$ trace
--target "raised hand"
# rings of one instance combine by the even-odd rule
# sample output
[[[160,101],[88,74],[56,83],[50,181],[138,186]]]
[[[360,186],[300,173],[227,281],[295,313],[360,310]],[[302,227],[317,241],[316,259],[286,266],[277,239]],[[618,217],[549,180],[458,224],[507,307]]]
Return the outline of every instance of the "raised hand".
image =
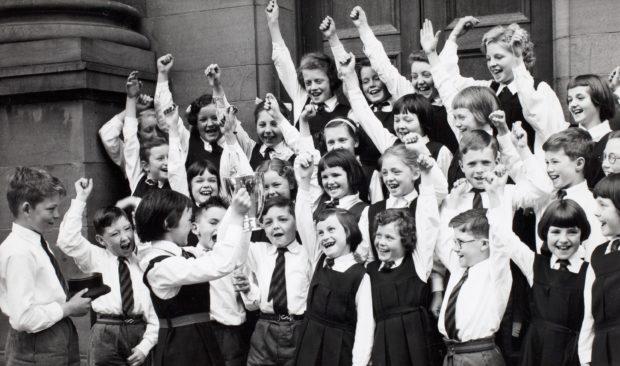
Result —
[[[174,63],[174,58],[171,54],[167,54],[165,55],[160,57],[157,61],[157,65],[158,73],[166,74],[167,75],[171,69]]]
[[[445,204],[448,209],[454,210],[458,209],[458,205],[464,197],[469,191],[471,187],[466,178],[460,178],[454,182],[453,187],[449,195],[445,200]]]
[[[350,17],[356,27],[358,28],[362,26],[368,26],[368,22],[367,17],[365,12],[362,8],[361,6],[355,6],[352,10],[350,14]]]
[[[317,111],[315,105],[311,104],[307,104],[302,111],[300,115],[300,132],[302,136],[310,136],[309,121],[312,117],[316,116]]]
[[[407,149],[416,153],[419,155],[431,155],[430,151],[426,145],[423,141],[420,135],[416,133],[410,132],[401,138],[401,140],[405,145]]]
[[[279,104],[277,100],[273,94],[269,93],[267,93],[265,99],[264,108],[271,117],[277,122],[279,122],[283,116],[281,112]]]
[[[319,26],[319,29],[327,39],[328,39],[335,35],[336,33],[336,28],[334,20],[330,16],[326,16]]]
[[[618,66],[610,73],[609,78],[609,82],[610,86],[614,92],[619,86],[620,88],[620,66]]]
[[[236,115],[238,111],[238,108],[230,104],[226,109],[225,113],[221,121],[222,127],[222,132],[225,134],[234,134],[236,129],[237,124],[237,120]]]
[[[276,24],[278,23],[279,13],[279,7],[277,1],[278,0],[270,0],[267,5],[265,11],[265,12],[267,16],[267,22],[270,24]]]
[[[417,160],[418,166],[419,166],[421,171],[426,172],[428,171],[434,166],[435,162],[431,155],[424,154],[420,154],[422,155],[419,155]]]
[[[523,48],[525,41],[527,37],[524,29],[519,28],[514,31],[510,42],[513,54],[518,58],[522,58],[523,52]]]
[[[499,110],[492,112],[489,116],[489,118],[493,126],[497,129],[498,133],[499,136],[503,136],[509,133],[510,133],[510,131],[507,125],[506,121],[505,112],[501,110]]]
[[[129,75],[127,79],[126,86],[127,97],[133,99],[137,98],[140,93],[140,91],[142,87],[142,82],[138,79],[139,71],[132,71]]]
[[[453,30],[450,35],[450,39],[454,41],[458,38],[462,36],[475,27],[480,21],[476,18],[472,16],[466,16],[459,19]]]
[[[512,138],[513,142],[517,148],[528,148],[528,144],[527,133],[523,127],[522,126],[522,122],[520,121],[515,121],[517,122],[513,123],[512,130]]]
[[[163,111],[163,116],[166,123],[166,127],[167,131],[176,130],[176,126],[178,125],[179,115],[178,111],[178,107],[176,104],[172,104],[172,105]]]
[[[355,57],[350,51],[348,54],[344,55],[337,60],[336,64],[338,72],[342,79],[346,77],[346,76],[350,76],[355,75],[356,71],[355,70],[355,66],[356,62]]]
[[[425,53],[428,54],[436,52],[440,31],[438,31],[435,34],[432,23],[429,19],[425,19],[424,24],[423,22],[423,27],[420,31],[420,38],[421,46]]]
[[[231,204],[231,208],[234,212],[240,216],[244,216],[249,210],[251,206],[251,200],[250,196],[245,188],[239,188],[233,196]]]
[[[154,98],[146,94],[140,94],[137,99],[136,108],[138,113],[142,111],[147,109],[154,108]]]
[[[307,152],[303,152],[298,154],[294,162],[294,168],[295,176],[298,182],[303,183],[309,183],[313,172],[313,164],[314,160],[313,155]]]
[[[489,193],[496,193],[500,195],[503,194],[503,190],[508,178],[507,169],[503,164],[497,164],[497,166],[491,171],[485,173],[485,180],[484,178],[483,183],[485,190]]]
[[[80,178],[74,184],[76,192],[76,199],[81,201],[86,202],[92,191],[93,187],[93,183],[92,178],[90,179],[84,178]]]
[[[204,72],[207,78],[208,82],[211,87],[215,87],[221,85],[221,71],[220,67],[216,64],[210,64],[205,70]]]

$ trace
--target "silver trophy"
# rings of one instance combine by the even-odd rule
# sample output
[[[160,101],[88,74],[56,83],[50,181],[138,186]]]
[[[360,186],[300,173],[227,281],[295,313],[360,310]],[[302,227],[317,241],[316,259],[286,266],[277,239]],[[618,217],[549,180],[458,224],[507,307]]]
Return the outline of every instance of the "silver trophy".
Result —
[[[265,196],[264,197],[263,172],[257,172],[251,175],[236,176],[224,178],[224,188],[226,193],[230,198],[240,188],[245,188],[251,198],[251,206],[243,221],[243,230],[246,232],[260,230],[259,219],[263,208]]]

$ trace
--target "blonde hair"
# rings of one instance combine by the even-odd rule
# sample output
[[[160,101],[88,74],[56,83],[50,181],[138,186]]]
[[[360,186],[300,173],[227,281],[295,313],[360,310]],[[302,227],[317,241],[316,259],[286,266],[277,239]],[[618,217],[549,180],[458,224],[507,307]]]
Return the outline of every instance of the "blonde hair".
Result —
[[[518,30],[522,30],[524,34],[522,58],[525,66],[529,70],[534,66],[536,59],[534,52],[534,44],[530,39],[529,33],[522,28],[518,24],[514,23],[506,27],[499,25],[486,32],[482,38],[481,47],[482,52],[486,55],[487,51],[487,46],[492,43],[498,43],[506,49],[512,52],[511,45],[512,35]]]
[[[379,166],[381,166],[385,158],[390,155],[400,159],[403,163],[409,167],[414,171],[419,170],[419,166],[417,161],[418,157],[415,153],[411,151],[406,148],[405,144],[398,144],[392,146],[385,150],[385,151],[379,160]]]
[[[497,97],[493,91],[490,88],[482,86],[471,86],[460,91],[454,98],[452,104],[452,109],[464,108],[470,111],[473,115],[476,122],[480,125],[490,124],[488,117],[492,112],[499,110],[499,102]]]

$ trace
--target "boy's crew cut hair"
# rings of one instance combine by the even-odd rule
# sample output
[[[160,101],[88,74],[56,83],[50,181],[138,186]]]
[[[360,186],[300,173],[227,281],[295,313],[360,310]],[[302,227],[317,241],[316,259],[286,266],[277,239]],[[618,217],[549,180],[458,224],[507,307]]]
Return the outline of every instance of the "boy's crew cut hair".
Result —
[[[133,225],[130,218],[124,210],[116,206],[106,206],[108,207],[101,208],[96,211],[93,219],[93,223],[94,229],[96,234],[100,235],[104,234],[106,228],[110,226],[122,217],[125,217],[132,226],[133,230]]]
[[[358,223],[353,214],[346,210],[338,208],[330,208],[321,211],[318,215],[316,221],[317,223],[323,221],[332,216],[335,216],[344,229],[346,234],[347,242],[351,252],[355,252],[355,251],[362,240],[362,235],[358,225]]]
[[[408,209],[387,209],[376,214],[375,223],[375,234],[380,225],[381,226],[387,225],[394,222],[401,240],[401,244],[402,244],[406,254],[411,254],[415,249],[417,242],[415,220]]]
[[[23,167],[17,167],[8,177],[8,187],[6,195],[9,208],[14,217],[17,217],[19,212],[19,206],[25,202],[27,202],[34,207],[46,199],[57,194],[61,197],[66,196],[66,190],[62,182],[47,171],[39,168]]]
[[[264,206],[260,218],[261,222],[266,214],[268,213],[270,209],[275,207],[278,208],[286,208],[290,214],[294,217],[295,215],[295,211],[294,206],[292,201],[287,198],[280,196],[276,196],[267,199],[264,204]]]
[[[192,203],[190,199],[181,193],[167,189],[150,190],[142,199],[135,212],[135,222],[137,234],[142,242],[147,242],[162,239],[169,228],[174,228],[178,226],[181,217],[186,209],[192,209]]]
[[[461,138],[461,141],[459,145],[459,154],[460,160],[466,154],[470,151],[481,151],[489,147],[492,149],[494,157],[497,158],[499,150],[499,145],[496,138],[492,136],[487,132],[483,130],[478,129],[464,132]]]
[[[589,159],[591,157],[593,149],[593,142],[590,133],[583,129],[575,127],[570,127],[555,133],[548,138],[543,145],[543,150],[545,151],[556,152],[562,150],[572,160],[579,158]]]
[[[449,227],[454,228],[458,228],[470,233],[475,237],[479,239],[489,239],[489,223],[486,214],[487,210],[483,208],[474,208],[460,213],[451,219],[449,223]]]
[[[229,202],[224,198],[220,196],[212,196],[207,199],[207,201],[202,204],[197,206],[195,204],[193,208],[193,213],[192,217],[193,221],[197,221],[200,216],[205,213],[211,208],[218,207],[226,210],[229,206]]]

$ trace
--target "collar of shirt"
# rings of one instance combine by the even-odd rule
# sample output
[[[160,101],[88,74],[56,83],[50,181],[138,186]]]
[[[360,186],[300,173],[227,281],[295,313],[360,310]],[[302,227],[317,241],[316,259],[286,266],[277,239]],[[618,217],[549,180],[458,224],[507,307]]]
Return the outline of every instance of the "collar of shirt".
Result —
[[[443,102],[439,95],[436,96],[436,97],[432,99],[431,104],[431,105],[441,107],[443,106]]]
[[[601,123],[600,124],[595,126],[588,130],[587,130],[591,136],[593,140],[593,141],[598,142],[607,134],[612,131],[610,127],[609,122],[610,121],[606,120]],[[581,125],[579,125],[580,128],[584,129],[586,128]]]
[[[41,236],[38,232],[34,231],[14,222],[12,225],[12,233],[16,234],[27,242],[35,244],[40,245],[41,240]]]
[[[347,209],[347,210],[351,208],[352,206],[361,201],[359,198],[359,194],[355,194],[351,195],[348,195],[341,198],[339,200],[338,208]]]
[[[212,147],[210,143],[200,137],[201,141],[202,140],[205,151],[210,152],[212,152]],[[217,141],[217,143],[219,146],[223,146],[225,144],[225,140],[223,136]]]
[[[609,241],[607,245],[605,250],[605,254],[609,254],[611,252],[611,248],[614,241],[616,240],[620,240],[620,235],[619,235],[612,237],[608,237]]]
[[[291,154],[294,152],[288,146],[285,142],[284,140],[279,143],[271,147],[276,155],[279,156],[288,155],[286,154]],[[264,156],[265,150],[266,150],[268,146],[264,144],[262,144],[259,150],[260,154]]]
[[[496,95],[499,95],[506,86],[508,89],[513,95],[517,93],[517,88],[515,80],[514,79],[508,84],[500,84],[496,93]]]
[[[327,112],[331,112],[334,110],[338,103],[337,97],[338,96],[334,95],[332,97],[324,101],[325,105],[325,111]]]
[[[394,102],[392,98],[390,98],[380,103],[387,103],[381,107],[380,111],[383,112],[392,112],[393,110],[393,106]],[[371,108],[374,106],[372,105],[374,104],[370,103]],[[356,121],[356,122],[358,125],[360,124]]]
[[[408,194],[402,197],[397,197],[389,196],[386,202],[386,208],[403,208],[409,206],[418,196],[418,192],[414,189],[413,191]]]
[[[585,257],[585,249],[580,245],[573,255],[568,259],[569,263],[568,267],[569,271],[577,274],[580,270]],[[559,269],[560,266],[557,262],[558,259],[553,253],[550,259],[550,264],[551,268],[555,269]]]
[[[579,195],[580,194],[584,192],[590,192],[589,189],[587,185],[587,182],[584,178],[584,181],[575,185],[572,186],[565,189],[567,194],[566,198],[571,198],[571,196]]]
[[[286,248],[288,252],[295,255],[299,253],[301,249],[301,245],[295,240],[289,244]],[[278,247],[270,243],[269,243],[267,247],[267,253],[270,255],[276,255]]]
[[[346,271],[348,268],[356,263],[353,253],[350,253],[343,255],[334,259],[334,264],[332,268],[334,270],[336,270],[342,272]],[[327,266],[326,261],[324,261],[324,266]]]
[[[163,240],[159,240],[157,241],[153,241],[151,245],[152,248],[167,252],[175,256],[181,256],[182,250],[183,249],[171,241]]]
[[[393,260],[394,264],[391,268],[393,269],[399,267],[402,263],[404,259],[404,257],[399,257],[401,258],[395,259]],[[379,270],[384,269],[382,268],[386,265],[384,264],[386,263],[382,262],[379,268]]]

